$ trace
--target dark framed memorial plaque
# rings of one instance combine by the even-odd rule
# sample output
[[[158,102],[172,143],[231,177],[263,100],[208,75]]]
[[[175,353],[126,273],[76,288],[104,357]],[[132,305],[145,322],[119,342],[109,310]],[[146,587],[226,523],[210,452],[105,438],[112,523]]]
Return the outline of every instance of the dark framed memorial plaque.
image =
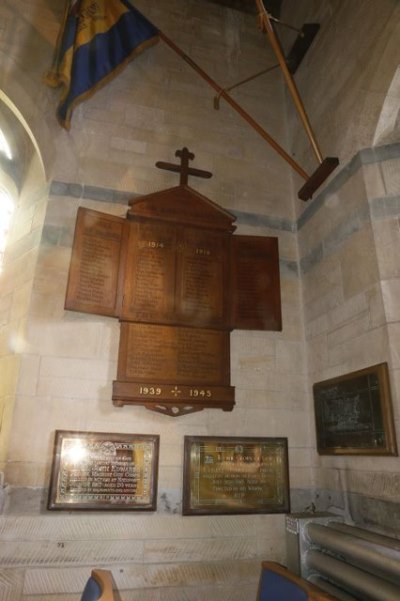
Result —
[[[103,433],[57,430],[55,436],[54,451],[47,509],[82,510],[125,510],[156,511],[158,473],[159,435]]]
[[[286,513],[290,511],[290,506],[287,438],[225,437],[185,436],[184,443],[183,508],[183,515],[231,514],[254,513]]]
[[[342,376],[316,383],[313,387],[318,453],[322,455],[398,455],[394,425],[387,363],[382,363],[367,368],[352,372]]]

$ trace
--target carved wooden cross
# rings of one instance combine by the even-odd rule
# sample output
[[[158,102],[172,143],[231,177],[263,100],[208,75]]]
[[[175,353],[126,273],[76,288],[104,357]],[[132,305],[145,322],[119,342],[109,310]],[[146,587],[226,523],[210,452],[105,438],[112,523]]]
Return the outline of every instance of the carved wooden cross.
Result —
[[[176,150],[175,156],[181,158],[181,164],[179,165],[174,164],[160,161],[155,164],[158,168],[180,173],[180,185],[186,185],[188,182],[188,176],[190,175],[203,178],[211,178],[213,173],[206,171],[190,167],[189,166],[189,160],[193,160],[195,156],[193,153],[189,152],[188,148],[185,147],[181,150]]]

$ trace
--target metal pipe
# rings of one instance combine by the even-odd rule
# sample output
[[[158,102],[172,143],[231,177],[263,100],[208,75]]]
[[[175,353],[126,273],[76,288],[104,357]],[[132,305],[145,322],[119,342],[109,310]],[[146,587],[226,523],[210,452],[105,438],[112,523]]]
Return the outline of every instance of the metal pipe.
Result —
[[[323,590],[329,593],[341,601],[358,601],[356,598],[324,579],[314,574],[306,579]]]
[[[363,601],[399,601],[399,587],[361,570],[336,559],[326,554],[313,550],[306,553],[306,563],[308,567],[315,570],[327,578],[331,579],[339,585],[345,588],[356,595],[361,594]]]
[[[288,68],[285,57],[283,53],[281,45],[273,28],[270,17],[265,8],[262,0],[256,0],[256,4],[258,8],[261,22],[267,35],[282,70],[283,75],[296,108],[312,147],[318,162],[322,164],[322,154],[320,150],[306,112],[295,82]]]
[[[322,548],[339,554],[346,558],[349,562],[368,570],[381,576],[387,577],[400,584],[400,550],[381,545],[337,530],[337,529],[311,522],[307,524],[305,531],[307,535],[312,542],[317,544]]]
[[[400,551],[400,540],[396,539],[377,533],[354,526],[349,525],[344,523],[334,522],[330,522],[326,525],[328,527],[341,532],[384,546]]]

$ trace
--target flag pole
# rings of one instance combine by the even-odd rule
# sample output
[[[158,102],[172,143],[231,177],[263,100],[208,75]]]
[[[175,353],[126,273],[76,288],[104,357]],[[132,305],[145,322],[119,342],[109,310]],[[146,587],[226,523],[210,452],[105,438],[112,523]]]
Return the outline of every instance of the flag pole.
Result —
[[[202,77],[207,83],[217,91],[220,97],[224,98],[227,103],[246,121],[251,125],[253,129],[271,145],[277,153],[287,161],[291,166],[303,179],[308,180],[309,176],[300,166],[278,143],[275,139],[271,136],[218,84],[168,37],[160,31],[158,31],[159,37]]]
[[[303,103],[294,80],[288,68],[282,49],[281,45],[272,25],[270,16],[267,12],[265,8],[262,0],[256,0],[256,4],[259,11],[259,16],[262,25],[262,29],[266,32],[274,52],[279,62],[283,75],[296,108],[310,142],[315,155],[320,165],[323,161],[322,155],[314,134]]]

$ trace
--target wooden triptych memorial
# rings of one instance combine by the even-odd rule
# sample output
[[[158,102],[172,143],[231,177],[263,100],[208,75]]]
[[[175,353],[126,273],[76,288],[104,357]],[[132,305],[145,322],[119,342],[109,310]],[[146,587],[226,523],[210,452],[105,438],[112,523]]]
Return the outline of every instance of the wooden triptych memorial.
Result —
[[[119,318],[121,325],[117,377],[113,384],[113,402],[115,406],[141,405],[151,410],[174,416],[210,408],[232,411],[234,404],[234,389],[230,384],[230,333],[232,329],[281,330],[281,313],[278,248],[277,238],[233,235],[235,217],[187,185],[187,175],[208,177],[212,174],[188,167],[188,160],[194,156],[185,149],[176,153],[182,158],[181,166],[159,163],[159,167],[180,171],[180,186],[133,199],[125,219],[84,208],[78,210],[65,307],[71,310]]]

